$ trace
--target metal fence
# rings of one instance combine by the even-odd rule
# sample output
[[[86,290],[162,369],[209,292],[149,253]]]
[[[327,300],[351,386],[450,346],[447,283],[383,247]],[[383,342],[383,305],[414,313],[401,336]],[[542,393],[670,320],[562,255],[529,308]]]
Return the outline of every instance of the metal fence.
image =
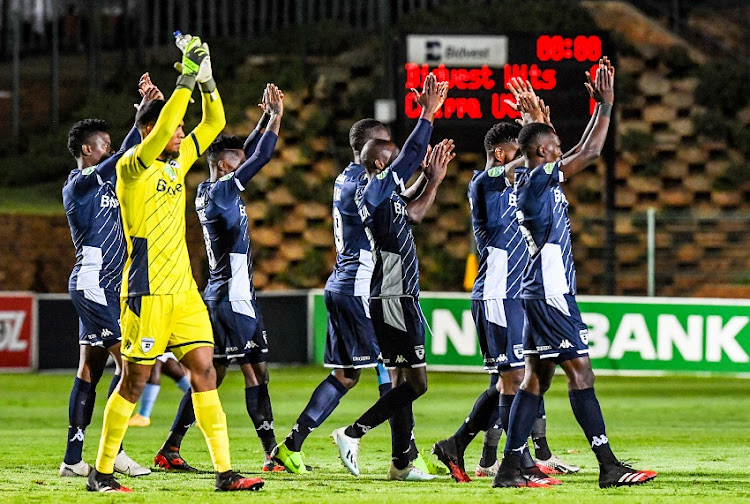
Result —
[[[574,241],[573,250],[578,276],[579,292],[586,294],[605,294],[718,297],[747,297],[750,293],[750,215],[744,212],[711,212],[696,210],[654,210],[653,212],[617,212],[615,219],[614,270],[608,270],[604,261],[606,219],[573,213],[571,217]],[[649,227],[649,213],[654,217]],[[614,292],[607,287],[615,285]]]

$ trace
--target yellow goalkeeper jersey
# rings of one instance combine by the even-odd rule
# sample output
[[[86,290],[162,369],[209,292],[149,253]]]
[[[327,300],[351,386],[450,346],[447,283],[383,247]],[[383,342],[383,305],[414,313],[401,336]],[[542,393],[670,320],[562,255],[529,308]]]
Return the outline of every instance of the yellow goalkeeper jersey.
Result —
[[[186,203],[185,174],[226,125],[223,106],[217,91],[202,94],[203,118],[200,124],[184,138],[176,158],[164,160],[157,159],[182,121],[191,93],[190,89],[178,87],[166,103],[153,129],[140,144],[128,150],[116,164],[117,174],[116,192],[119,199],[128,253],[123,273],[121,297],[132,296],[174,294],[197,288],[192,274],[186,241]]]

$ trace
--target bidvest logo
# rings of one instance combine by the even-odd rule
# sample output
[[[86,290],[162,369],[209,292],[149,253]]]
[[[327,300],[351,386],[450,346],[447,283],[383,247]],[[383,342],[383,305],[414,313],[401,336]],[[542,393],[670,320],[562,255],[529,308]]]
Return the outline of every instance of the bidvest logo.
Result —
[[[442,64],[448,67],[469,67],[486,65],[492,67],[503,67],[508,61],[508,39],[504,36],[484,36],[444,35],[407,35],[406,39],[407,49],[407,61],[411,63],[437,65]]]

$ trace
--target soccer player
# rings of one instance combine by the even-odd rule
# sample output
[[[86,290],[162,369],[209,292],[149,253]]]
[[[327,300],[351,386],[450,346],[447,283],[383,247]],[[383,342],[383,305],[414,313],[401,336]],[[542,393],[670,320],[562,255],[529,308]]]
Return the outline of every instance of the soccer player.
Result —
[[[337,178],[334,184],[332,209],[336,263],[325,287],[325,300],[328,313],[328,325],[324,365],[334,371],[319,384],[284,442],[279,445],[274,454],[275,459],[289,471],[295,473],[307,473],[308,469],[301,451],[302,445],[311,432],[325,421],[338,405],[342,397],[358,383],[363,368],[376,368],[381,396],[392,388],[388,370],[377,360],[380,353],[369,312],[370,285],[373,267],[372,251],[355,200],[355,193],[360,184],[366,184],[365,170],[361,163],[360,154],[365,144],[373,139],[390,141],[390,134],[385,125],[375,119],[367,118],[356,122],[350,129],[349,141],[354,159]],[[409,457],[416,467],[431,473],[440,469],[420,455],[412,435]],[[406,199],[413,199],[423,191],[426,180],[423,174],[401,195]]]
[[[263,98],[264,113],[257,127],[244,142],[240,137],[221,136],[211,144],[207,152],[210,178],[198,186],[195,202],[204,237],[210,273],[209,281],[203,296],[207,304],[214,335],[214,365],[217,371],[217,386],[221,385],[231,360],[238,363],[244,375],[246,408],[260,440],[266,457],[263,467],[263,471],[282,471],[283,467],[276,466],[270,455],[276,444],[271,403],[268,391],[269,376],[266,364],[268,349],[266,335],[258,308],[252,280],[253,276],[252,257],[245,204],[239,196],[249,182],[270,160],[277,141],[283,109],[283,94],[274,84],[267,84]],[[195,418],[190,394],[186,394],[167,440],[154,458],[157,465],[170,470],[192,471],[192,467],[183,460],[179,452],[182,439]]]
[[[167,102],[154,101],[141,108],[135,118],[143,141],[127,151],[117,163],[117,195],[120,202],[128,255],[123,273],[122,300],[122,337],[123,377],[107,403],[96,465],[89,476],[87,490],[100,492],[131,491],[118,483],[112,474],[114,457],[127,429],[127,424],[158,355],[170,349],[190,373],[194,409],[198,424],[205,436],[216,474],[216,489],[224,491],[256,490],[262,487],[263,480],[243,477],[231,469],[226,419],[216,389],[216,374],[212,364],[213,342],[208,314],[192,275],[185,238],[185,176],[188,170],[224,127],[225,119],[222,103],[212,76],[208,47],[194,36],[184,49],[181,72],[174,92]],[[182,120],[197,80],[202,97],[203,119],[185,139]]]
[[[81,459],[86,427],[90,424],[96,397],[95,391],[109,356],[114,358],[115,372],[109,387],[110,395],[121,378],[119,293],[126,252],[118,201],[115,191],[115,166],[126,150],[140,142],[140,136],[136,127],[132,128],[117,153],[113,152],[106,122],[98,119],[86,119],[73,125],[68,136],[68,148],[78,164],[65,181],[62,192],[64,205],[76,251],[76,263],[70,276],[69,285],[70,296],[79,317],[79,339],[80,351],[79,366],[69,399],[69,423],[66,452],[59,470],[60,476],[88,476],[91,471],[90,465]],[[114,470],[133,476],[148,475],[150,470],[137,464],[120,448],[114,461]],[[158,89],[150,81],[148,74],[144,74],[139,82],[139,90],[143,96],[142,106],[153,99],[164,99]]]
[[[503,460],[493,482],[493,487],[549,486],[523,474],[520,460],[528,449],[526,441],[531,432],[543,395],[549,387],[557,364],[562,367],[567,377],[571,407],[597,458],[600,466],[599,487],[605,487],[641,484],[656,477],[654,471],[638,471],[617,459],[610,448],[600,407],[594,391],[594,377],[588,355],[588,330],[582,319],[575,300],[576,289],[567,201],[560,185],[562,179],[582,170],[600,155],[608,131],[614,96],[614,69],[605,57],[598,66],[595,83],[585,84],[598,103],[594,117],[577,149],[563,157],[559,138],[551,126],[541,123],[533,123],[524,127],[519,134],[519,144],[530,169],[520,174],[517,181],[517,219],[529,251],[530,258],[522,279],[522,295],[525,312],[524,337],[525,377],[512,403]]]
[[[486,430],[482,456],[475,473],[479,477],[494,476],[499,466],[496,451],[501,429],[493,427],[499,418],[501,426],[507,426],[510,407],[523,377],[523,309],[521,297],[521,278],[528,259],[528,253],[516,219],[516,196],[513,186],[514,174],[511,162],[520,156],[517,139],[521,125],[509,122],[502,122],[493,126],[485,135],[484,144],[487,158],[484,170],[475,172],[468,189],[473,231],[479,254],[479,268],[472,292],[472,310],[484,363],[484,368],[491,373],[490,387],[478,397],[471,412],[453,436],[434,444],[433,451],[450,470],[451,476],[458,482],[471,481],[464,469],[464,451],[480,430]],[[550,452],[546,439],[546,419],[542,404],[539,417],[535,422],[532,437],[537,457],[536,463],[527,451],[524,467],[533,470],[537,478],[544,479],[544,475],[533,469],[538,464],[555,473],[574,473],[580,468],[566,463]]]
[[[168,352],[158,357],[153,367],[148,381],[145,386],[142,394],[140,400],[139,412],[130,418],[128,424],[131,427],[148,427],[151,423],[151,414],[155,403],[160,391],[161,375],[164,374],[173,379],[178,387],[184,392],[189,392],[190,388],[190,383],[188,378],[172,352]]]
[[[370,313],[385,366],[399,368],[393,387],[352,425],[334,430],[333,437],[344,465],[355,476],[359,474],[358,461],[359,440],[371,429],[392,418],[392,461],[387,475],[388,479],[414,481],[435,478],[412,465],[408,456],[413,420],[412,403],[427,390],[427,376],[424,358],[424,321],[418,302],[419,288],[417,255],[410,222],[419,223],[434,201],[437,189],[445,175],[448,162],[454,157],[452,141],[443,141],[434,148],[425,174],[428,181],[420,195],[407,204],[400,195],[405,189],[404,182],[414,174],[427,151],[434,115],[444,101],[447,93],[447,83],[438,84],[434,74],[426,78],[422,93],[414,92],[422,108],[421,117],[397,158],[398,148],[390,141],[372,139],[364,146],[361,157],[369,182],[356,195],[360,216],[365,224],[375,258],[370,297]]]

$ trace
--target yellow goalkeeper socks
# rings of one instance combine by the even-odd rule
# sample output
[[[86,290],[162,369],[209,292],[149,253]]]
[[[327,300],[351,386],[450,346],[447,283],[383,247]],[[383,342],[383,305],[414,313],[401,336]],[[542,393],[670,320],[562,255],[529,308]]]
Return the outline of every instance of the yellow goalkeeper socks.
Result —
[[[193,406],[197,425],[203,433],[210,452],[215,471],[221,473],[231,469],[230,453],[226,419],[226,415],[223,411],[217,390],[211,390],[204,392],[196,392],[192,393]]]
[[[114,462],[119,450],[128,426],[128,421],[135,407],[135,403],[132,403],[123,398],[119,393],[115,391],[110,396],[105,407],[103,424],[98,453],[95,466],[98,471],[105,474],[111,474],[114,470]]]

